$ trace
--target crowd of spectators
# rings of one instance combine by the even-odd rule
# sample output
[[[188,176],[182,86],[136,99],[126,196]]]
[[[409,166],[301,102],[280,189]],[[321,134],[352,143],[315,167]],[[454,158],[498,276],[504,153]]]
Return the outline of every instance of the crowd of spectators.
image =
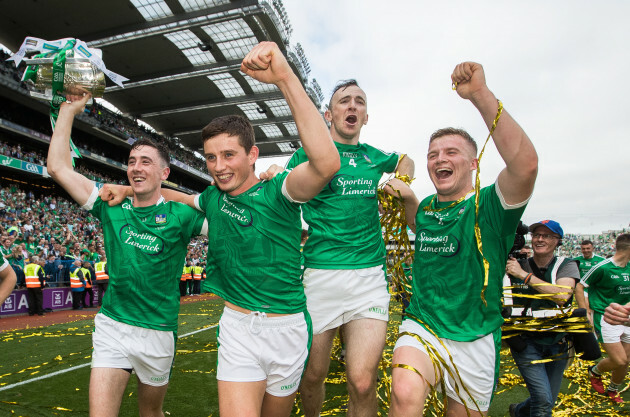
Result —
[[[190,150],[180,146],[174,138],[169,138],[159,134],[139,124],[133,119],[114,112],[97,103],[97,98],[92,106],[86,109],[85,115],[94,119],[99,122],[101,126],[117,132],[121,139],[126,139],[130,138],[134,139],[149,138],[162,143],[168,147],[173,158],[181,162],[202,172],[205,172],[205,164],[202,158],[196,155]],[[20,68],[16,68],[12,61],[5,61],[10,56],[0,49],[0,73],[20,83],[21,88],[28,89],[27,85],[20,81],[24,64],[21,64]],[[85,144],[86,148],[91,151],[89,144]],[[103,154],[97,150],[95,153]]]
[[[46,165],[46,157],[40,153],[34,150],[27,149],[23,149],[22,144],[11,144],[0,139],[0,154],[13,158],[16,158],[28,162],[40,165]]]
[[[0,154],[13,158],[16,158],[28,162],[44,166],[46,165],[46,156],[35,150],[23,150],[21,144],[11,144],[0,139]],[[108,175],[88,168],[79,162],[75,168],[79,172],[95,182],[106,183],[127,184],[122,175],[117,178]]]
[[[626,233],[630,232],[630,227],[617,231],[609,231],[599,234],[587,235],[565,234],[563,240],[563,244],[560,248],[560,254],[569,257],[577,257],[582,255],[580,248],[580,245],[583,240],[589,240],[593,241],[594,253],[607,258],[613,255],[615,251],[615,241],[618,235],[622,233]]]

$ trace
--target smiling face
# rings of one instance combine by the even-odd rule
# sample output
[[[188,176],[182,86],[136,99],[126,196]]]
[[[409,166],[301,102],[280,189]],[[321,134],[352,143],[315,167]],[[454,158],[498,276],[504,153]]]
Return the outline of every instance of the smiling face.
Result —
[[[472,188],[472,171],[477,168],[477,161],[473,147],[463,138],[458,135],[446,135],[435,139],[430,142],[427,157],[427,167],[429,175],[436,189],[438,197],[440,201],[454,201],[466,195]]]
[[[584,244],[586,245],[581,245],[581,251],[584,258],[585,259],[591,259],[593,256],[593,245],[591,244]]]
[[[532,246],[535,257],[544,257],[552,255],[557,247],[560,240],[559,236],[548,228],[544,226],[538,226],[531,232],[532,236]]]
[[[127,173],[129,182],[134,193],[134,199],[144,203],[155,204],[160,196],[161,186],[161,182],[167,178],[170,170],[162,160],[161,160],[157,149],[149,146],[140,146],[131,150],[128,161]]]
[[[231,195],[237,195],[252,187],[258,180],[254,172],[254,165],[258,155],[258,148],[254,145],[247,153],[244,147],[240,144],[237,136],[231,136],[226,133],[222,133],[204,141],[204,154],[208,171],[213,178],[217,186],[223,191]]]
[[[328,109],[325,113],[325,118],[331,125],[331,135],[334,140],[343,143],[357,144],[361,129],[368,122],[367,105],[367,100],[365,92],[356,85],[351,85],[337,90],[333,95]]]

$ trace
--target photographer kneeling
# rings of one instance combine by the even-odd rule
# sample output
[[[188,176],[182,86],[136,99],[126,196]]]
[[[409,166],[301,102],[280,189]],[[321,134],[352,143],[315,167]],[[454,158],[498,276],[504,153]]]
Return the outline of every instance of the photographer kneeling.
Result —
[[[506,271],[510,278],[513,286],[519,286],[511,291],[517,305],[521,305],[522,309],[516,308],[512,309],[512,316],[535,317],[552,317],[563,312],[557,307],[569,306],[575,284],[580,278],[577,264],[573,260],[554,256],[555,249],[562,244],[563,230],[557,222],[550,220],[544,220],[529,226],[532,237],[533,258],[519,260],[509,259],[506,266]],[[510,416],[515,417],[538,416],[550,416],[557,397],[568,358],[567,333],[531,331],[510,339],[511,353],[526,384],[530,397],[519,404],[511,404],[509,408]],[[539,297],[519,297],[520,294]],[[541,363],[545,359],[551,359]]]

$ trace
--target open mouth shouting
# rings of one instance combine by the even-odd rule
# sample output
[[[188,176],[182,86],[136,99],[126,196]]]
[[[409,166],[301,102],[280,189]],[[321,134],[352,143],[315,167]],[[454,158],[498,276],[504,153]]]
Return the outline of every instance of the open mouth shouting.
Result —
[[[443,167],[444,168],[438,168],[435,172],[435,176],[437,180],[443,180],[447,179],[452,176],[453,172],[453,170],[452,169]]]
[[[355,126],[356,125],[358,121],[358,117],[355,115],[350,115],[345,118],[345,123],[351,126]]]

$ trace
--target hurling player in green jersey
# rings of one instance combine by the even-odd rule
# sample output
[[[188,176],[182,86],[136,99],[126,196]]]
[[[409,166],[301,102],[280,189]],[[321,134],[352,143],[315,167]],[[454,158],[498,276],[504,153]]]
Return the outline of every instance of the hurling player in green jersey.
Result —
[[[593,242],[590,240],[583,240],[580,245],[582,256],[574,258],[578,262],[578,266],[581,278],[583,278],[590,269],[605,259],[604,257],[597,255],[593,253],[594,249]],[[589,318],[592,320],[593,311],[589,309],[588,314]],[[584,296],[588,298],[588,290],[585,286],[584,291]]]
[[[47,161],[48,174],[63,187],[74,200],[102,221],[106,251],[109,256],[109,285],[100,311],[95,318],[89,397],[90,417],[108,417],[118,415],[124,391],[133,369],[138,379],[138,401],[139,415],[163,417],[162,407],[174,358],[179,302],[177,287],[188,244],[193,236],[204,233],[208,226],[204,216],[184,204],[165,201],[161,194],[161,182],[168,177],[170,157],[166,147],[146,139],[139,140],[132,145],[127,163],[127,176],[134,196],[123,203],[110,206],[98,196],[98,190],[94,182],[73,170],[70,153],[69,140],[75,115],[82,113],[90,95],[66,96],[68,101],[61,104],[58,119],[51,141]]]
[[[584,277],[589,270],[594,266],[607,258],[597,255],[593,253],[594,249],[593,242],[590,240],[583,240],[580,245],[582,256],[574,258],[579,262],[579,269],[581,277]]]
[[[303,216],[308,226],[309,237],[304,248],[305,268],[303,278],[309,313],[313,322],[313,340],[308,364],[299,390],[306,417],[319,416],[325,395],[325,382],[328,372],[333,341],[339,329],[343,328],[346,353],[345,360],[349,396],[348,415],[375,415],[377,410],[375,391],[378,369],[386,337],[390,297],[384,265],[385,250],[378,210],[377,190],[382,174],[395,172],[413,178],[414,164],[409,156],[393,152],[386,152],[360,141],[361,130],[368,120],[366,93],[359,86],[355,79],[340,81],[335,87],[324,116],[330,124],[330,132],[340,157],[340,169],[318,195],[302,207]],[[303,149],[297,149],[285,167],[289,170],[309,159]]]
[[[590,269],[577,286],[576,291],[576,297],[579,307],[593,310],[593,317],[589,317],[608,356],[589,369],[589,377],[592,387],[599,393],[608,395],[615,402],[619,403],[623,402],[618,393],[626,376],[630,359],[630,329],[625,322],[615,323],[605,317],[609,314],[609,307],[618,308],[623,311],[623,305],[630,305],[630,234],[626,233],[618,235],[615,244],[616,251],[612,258],[607,259],[599,263]],[[605,390],[601,376],[605,372],[611,372],[610,384]],[[584,296],[584,288],[589,288],[588,298]]]
[[[283,94],[293,114],[303,147],[310,160],[297,166],[289,172],[277,176],[268,182],[261,183],[254,173],[254,164],[258,156],[258,148],[251,142],[247,144],[242,133],[238,137],[229,132],[229,124],[237,125],[238,121],[223,118],[210,123],[203,131],[204,151],[208,170],[217,184],[195,199],[195,205],[204,211],[211,222],[210,239],[230,237],[231,242],[221,244],[239,248],[237,257],[209,242],[208,265],[213,264],[218,268],[207,280],[225,300],[226,306],[219,335],[226,331],[225,344],[240,352],[250,343],[260,343],[263,349],[247,376],[239,372],[246,364],[233,363],[238,357],[221,344],[217,371],[220,415],[224,416],[255,415],[290,415],[305,360],[300,361],[299,372],[275,370],[278,365],[266,366],[267,359],[275,355],[268,346],[280,343],[280,333],[274,336],[270,330],[271,339],[263,339],[254,325],[241,334],[226,320],[243,314],[264,328],[270,317],[281,321],[291,313],[306,314],[304,292],[300,278],[299,248],[301,233],[298,203],[309,201],[321,190],[339,168],[339,157],[320,114],[310,100],[275,43],[264,42],[253,49],[244,60],[241,70],[258,81],[276,85]],[[308,346],[295,343],[299,338],[292,336],[296,347],[286,351],[285,357],[293,357],[292,349],[308,355]],[[276,374],[282,375],[294,373],[295,378],[283,376],[284,382],[278,391]],[[214,236],[215,222],[219,227],[222,236]],[[264,372],[258,372],[260,366],[269,368]],[[230,330],[237,340],[230,340]],[[265,313],[267,318],[255,319]],[[248,355],[239,360],[246,362]],[[267,254],[266,259],[257,259]],[[254,246],[260,241],[262,246]],[[253,349],[251,354],[258,355]]]
[[[517,224],[533,190],[538,168],[538,158],[533,145],[526,134],[507,111],[503,110],[493,135],[494,144],[506,165],[493,185],[481,189],[479,199],[479,224],[484,256],[489,260],[489,274],[484,303],[481,296],[484,285],[484,268],[475,239],[475,197],[473,191],[473,171],[478,168],[476,143],[466,132],[460,129],[446,128],[435,132],[430,139],[426,166],[437,193],[419,202],[409,187],[401,181],[393,181],[389,184],[400,191],[405,203],[408,224],[416,233],[413,273],[413,295],[393,355],[391,416],[421,415],[429,391],[446,379],[447,416],[487,415],[498,370],[500,341],[502,280],[509,250],[512,245]],[[457,66],[450,77],[459,96],[475,105],[490,130],[498,110],[498,100],[487,86],[482,65],[465,61]],[[445,361],[444,365],[434,363],[427,352],[435,350]]]

